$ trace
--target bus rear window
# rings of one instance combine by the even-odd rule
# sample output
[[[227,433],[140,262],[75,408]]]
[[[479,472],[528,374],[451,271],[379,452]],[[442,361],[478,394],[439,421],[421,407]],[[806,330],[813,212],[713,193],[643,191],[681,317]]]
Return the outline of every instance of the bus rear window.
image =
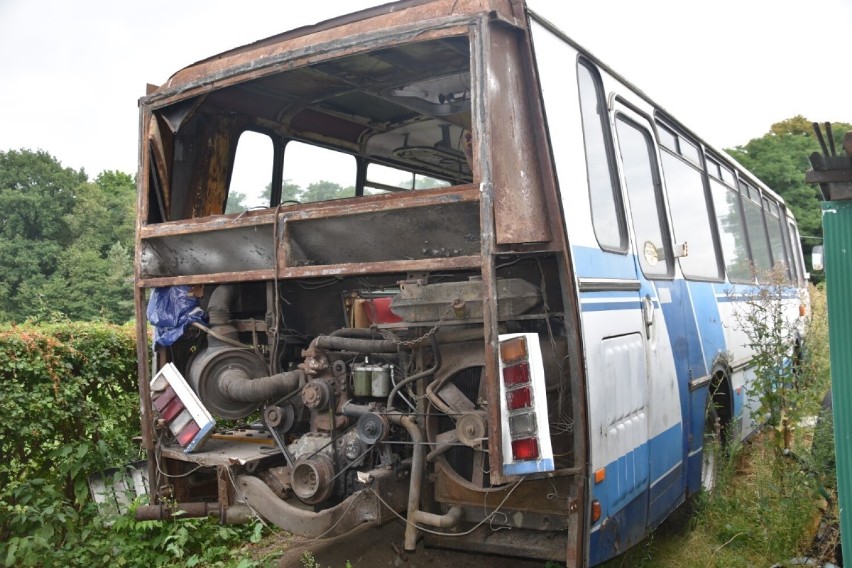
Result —
[[[364,195],[375,195],[389,192],[442,187],[446,187],[451,184],[444,180],[376,163],[370,163],[367,168]]]
[[[274,157],[274,149],[272,139],[267,135],[252,131],[245,131],[240,136],[237,147],[235,160],[229,187],[225,213],[232,213],[270,206]]]
[[[285,146],[283,179],[287,180],[290,200],[305,203],[353,197],[357,194],[355,190],[357,166],[354,156],[341,152],[296,141],[291,141]]]

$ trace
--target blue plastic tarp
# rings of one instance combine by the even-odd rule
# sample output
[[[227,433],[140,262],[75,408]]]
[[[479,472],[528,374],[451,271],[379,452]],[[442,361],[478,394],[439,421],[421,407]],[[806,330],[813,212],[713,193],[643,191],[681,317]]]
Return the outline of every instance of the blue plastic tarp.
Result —
[[[206,322],[206,316],[200,307],[196,297],[189,295],[189,286],[175,286],[154,289],[150,297],[147,308],[147,319],[154,327],[154,343],[163,346],[173,345],[183,334],[186,326],[194,322]]]

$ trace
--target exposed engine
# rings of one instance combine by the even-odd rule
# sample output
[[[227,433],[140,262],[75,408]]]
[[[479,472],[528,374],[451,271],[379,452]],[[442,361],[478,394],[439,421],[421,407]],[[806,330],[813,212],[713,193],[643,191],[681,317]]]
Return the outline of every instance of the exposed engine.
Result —
[[[424,423],[430,449],[426,461],[452,459],[461,482],[477,488],[489,487],[488,473],[483,474],[487,444],[487,425],[483,370],[481,282],[474,278],[463,281],[429,283],[423,278],[404,281],[394,289],[344,291],[341,283],[330,283],[330,295],[343,299],[341,313],[351,325],[322,333],[294,333],[283,325],[296,311],[266,309],[263,318],[242,317],[246,311],[257,311],[258,285],[218,285],[205,299],[209,325],[194,324],[203,332],[183,341],[185,374],[201,401],[215,417],[240,421],[259,414],[263,427],[271,433],[284,461],[257,473],[282,498],[294,496],[307,505],[324,507],[342,500],[376,476],[400,468],[411,468],[412,440],[420,436],[416,422]],[[509,277],[498,281],[500,319],[507,321],[541,304],[541,288],[522,279]],[[320,308],[316,319],[304,318],[301,324],[311,332],[327,318]],[[407,425],[405,417],[418,417]],[[274,290],[266,295],[275,300]]]
[[[488,384],[481,280],[474,273],[413,274],[403,281],[381,276],[225,284],[190,289],[206,319],[189,323],[177,342],[158,352],[177,369],[205,409],[218,421],[208,444],[186,445],[190,435],[203,436],[204,426],[179,433],[180,419],[164,424],[165,391],[152,392],[154,409],[160,414],[160,450],[167,466],[177,468],[162,474],[160,494],[174,494],[183,507],[216,505],[223,521],[254,511],[288,531],[312,537],[340,535],[364,522],[384,523],[401,514],[407,521],[405,548],[411,550],[416,544],[418,524],[446,530],[477,521],[478,512],[453,503],[476,502],[493,490],[508,498],[506,481],[492,479],[489,444],[495,428],[490,426]],[[565,388],[566,339],[561,333],[561,298],[547,291],[559,289],[553,264],[541,258],[508,259],[496,282],[497,333],[502,337],[528,336],[535,342],[544,382],[531,401],[531,386],[511,389],[519,404],[498,410],[503,419],[497,428],[515,428],[534,437],[551,432],[556,467],[569,467],[573,458],[570,431],[570,393]],[[559,505],[551,505],[540,488],[530,489],[553,510],[551,516],[515,515],[510,523],[516,528],[562,530],[567,519]],[[230,429],[260,439],[236,452],[228,444]],[[544,463],[537,454],[517,454],[526,468]],[[161,518],[163,511],[159,504],[136,512],[146,518]],[[546,405],[541,413],[532,408],[535,399]],[[542,476],[540,484],[554,483]]]

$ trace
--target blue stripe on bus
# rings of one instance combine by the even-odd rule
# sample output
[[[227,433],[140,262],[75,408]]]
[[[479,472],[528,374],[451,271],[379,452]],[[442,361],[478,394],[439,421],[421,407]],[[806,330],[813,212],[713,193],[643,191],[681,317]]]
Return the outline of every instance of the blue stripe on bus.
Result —
[[[688,383],[690,376],[697,377],[704,376],[707,372],[697,325],[692,310],[688,288],[684,280],[656,282],[657,290],[668,289],[672,300],[661,305],[666,322],[677,373],[678,383],[684,386]],[[682,403],[687,402],[682,395]]]
[[[683,502],[686,496],[681,482],[685,469],[685,464],[680,462],[667,473],[656,485],[651,488],[649,497],[648,518],[647,522],[649,531],[655,529],[672,510]]]
[[[650,440],[631,450],[605,466],[606,478],[602,483],[592,485],[593,498],[597,499],[601,505],[602,519],[613,515],[647,488],[652,487],[652,497],[667,490],[666,481],[673,469],[677,469],[682,459],[682,444],[683,434],[682,425],[678,423]]]
[[[599,525],[592,529],[589,539],[589,565],[597,565],[611,558],[643,540],[645,536],[645,521],[648,511],[648,491],[643,491],[622,509]]]

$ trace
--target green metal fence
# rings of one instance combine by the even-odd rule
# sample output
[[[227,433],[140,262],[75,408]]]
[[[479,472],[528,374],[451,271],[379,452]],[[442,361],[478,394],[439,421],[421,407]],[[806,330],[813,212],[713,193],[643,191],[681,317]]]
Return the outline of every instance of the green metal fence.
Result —
[[[825,256],[825,267],[829,323],[829,337],[835,436],[835,445],[841,532],[841,541],[847,543],[852,542],[852,528],[850,522],[852,511],[852,201],[826,201],[822,203]]]

